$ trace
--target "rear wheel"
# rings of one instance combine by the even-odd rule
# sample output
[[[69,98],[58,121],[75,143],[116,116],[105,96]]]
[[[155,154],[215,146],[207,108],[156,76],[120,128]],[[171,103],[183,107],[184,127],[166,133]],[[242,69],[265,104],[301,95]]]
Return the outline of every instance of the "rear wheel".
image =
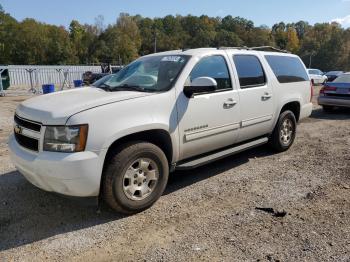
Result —
[[[296,127],[297,125],[295,116],[293,112],[288,110],[283,112],[282,112],[280,116],[276,126],[270,138],[270,144],[272,148],[278,152],[283,152],[289,149],[292,145],[294,141],[296,133]]]
[[[153,144],[144,142],[139,142],[126,145],[116,152],[107,165],[104,173],[103,188],[103,197],[110,207],[119,212],[127,214],[133,214],[145,210],[155,203],[160,197],[164,191],[167,183],[169,172],[169,168],[167,158],[161,149]]]

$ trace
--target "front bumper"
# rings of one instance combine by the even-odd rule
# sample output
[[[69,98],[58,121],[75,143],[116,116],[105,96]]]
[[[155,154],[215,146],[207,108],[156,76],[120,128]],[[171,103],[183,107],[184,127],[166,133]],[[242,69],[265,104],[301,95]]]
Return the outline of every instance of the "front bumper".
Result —
[[[345,99],[332,97],[332,98],[324,96],[320,96],[318,99],[318,104],[321,105],[331,106],[344,107],[349,107],[350,109],[350,99]]]
[[[99,154],[95,152],[83,152],[70,154],[66,153],[44,152],[37,153],[25,149],[18,144],[13,135],[11,135],[9,139],[9,145],[12,161],[20,173],[24,175],[27,180],[34,185],[46,191],[53,192],[67,196],[80,197],[93,197],[98,196],[99,192],[103,163]]]

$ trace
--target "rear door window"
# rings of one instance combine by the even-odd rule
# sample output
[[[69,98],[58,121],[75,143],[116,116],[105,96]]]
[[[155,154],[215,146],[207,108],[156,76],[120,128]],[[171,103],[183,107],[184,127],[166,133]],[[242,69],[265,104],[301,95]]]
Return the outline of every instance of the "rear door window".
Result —
[[[267,61],[274,73],[280,83],[289,83],[296,82],[309,81],[308,75],[300,59],[296,57],[285,56],[271,55],[266,55],[265,57]]]
[[[233,58],[235,64],[239,79],[240,85],[242,89],[265,85],[266,81],[266,77],[263,69],[259,59],[256,56],[252,55],[234,55]]]

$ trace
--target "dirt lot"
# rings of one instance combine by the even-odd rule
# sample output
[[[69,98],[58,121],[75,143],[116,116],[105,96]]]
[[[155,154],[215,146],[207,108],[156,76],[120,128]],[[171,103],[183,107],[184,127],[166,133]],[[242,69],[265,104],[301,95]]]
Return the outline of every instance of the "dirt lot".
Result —
[[[12,118],[16,105],[26,97],[9,97],[0,99],[0,261],[22,260],[126,261],[284,261],[350,261],[350,111],[346,110],[325,114],[317,105],[310,118],[300,123],[295,144],[290,151],[276,155],[264,146],[189,172],[178,172],[172,175],[166,193],[151,209],[129,218],[115,214],[105,207],[98,213],[94,207],[85,207],[73,202],[42,191],[29,184],[14,168],[9,159],[6,141],[12,125]],[[255,209],[265,207],[287,212],[286,217],[277,217],[270,213]]]

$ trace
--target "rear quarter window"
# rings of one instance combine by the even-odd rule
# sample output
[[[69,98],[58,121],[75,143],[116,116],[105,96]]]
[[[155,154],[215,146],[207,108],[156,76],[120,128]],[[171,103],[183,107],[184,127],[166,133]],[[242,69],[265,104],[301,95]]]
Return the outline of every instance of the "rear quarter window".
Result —
[[[284,56],[270,55],[266,55],[265,57],[267,61],[274,73],[276,77],[280,83],[289,83],[298,82],[309,81],[308,75],[300,59],[296,57]]]

